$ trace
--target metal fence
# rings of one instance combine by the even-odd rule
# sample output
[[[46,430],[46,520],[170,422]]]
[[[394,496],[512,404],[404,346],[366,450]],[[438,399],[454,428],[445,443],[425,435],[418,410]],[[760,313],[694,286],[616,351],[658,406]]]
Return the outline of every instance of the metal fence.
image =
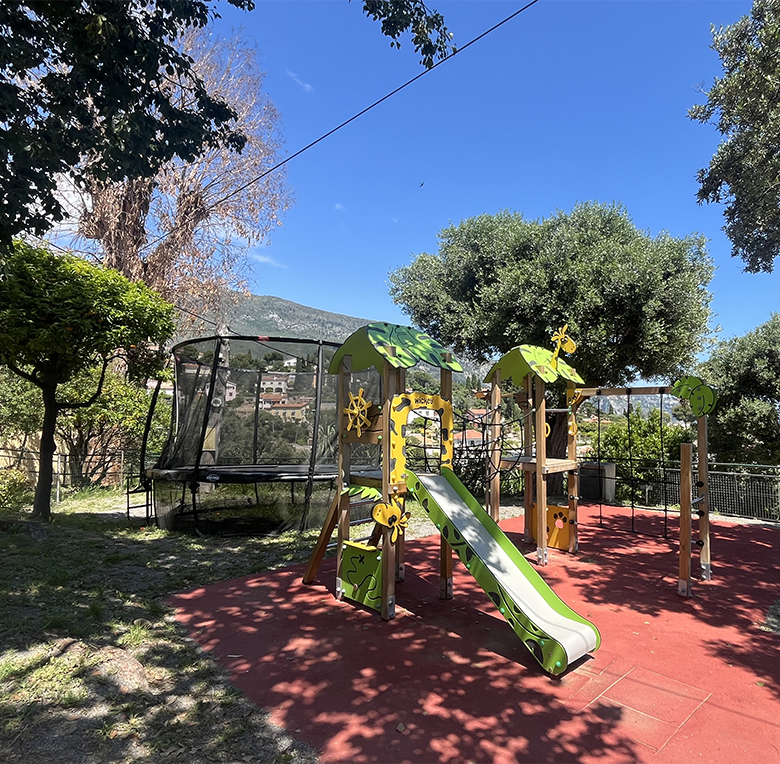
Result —
[[[710,511],[719,514],[780,523],[780,466],[711,463],[708,470]],[[680,501],[680,475],[679,462],[670,461],[663,464],[625,460],[616,462],[615,479],[608,477],[596,482],[602,486],[600,495],[590,495],[585,498],[605,501],[606,495],[614,496],[617,503],[653,508],[676,508]],[[123,485],[126,478],[136,476],[138,472],[137,455],[119,451],[94,455],[90,458],[105,460],[107,467],[95,484],[103,487]],[[15,468],[23,472],[32,485],[37,480],[38,458],[36,452],[29,449],[0,448],[0,469]],[[54,477],[53,486],[55,501],[59,501],[62,490],[75,486],[68,454],[56,453],[54,457]],[[456,463],[469,461],[465,452],[459,461],[456,447]],[[147,454],[147,467],[153,463],[156,455]],[[612,493],[603,485],[613,479]],[[693,483],[699,480],[694,465]]]
[[[710,511],[720,514],[780,523],[780,467],[769,465],[755,465],[710,463],[708,471],[708,493]],[[614,494],[618,503],[632,503],[637,506],[653,508],[676,508],[680,502],[680,473],[679,462],[668,462],[664,465],[616,461],[616,473]],[[699,478],[695,465],[692,477],[695,485]]]

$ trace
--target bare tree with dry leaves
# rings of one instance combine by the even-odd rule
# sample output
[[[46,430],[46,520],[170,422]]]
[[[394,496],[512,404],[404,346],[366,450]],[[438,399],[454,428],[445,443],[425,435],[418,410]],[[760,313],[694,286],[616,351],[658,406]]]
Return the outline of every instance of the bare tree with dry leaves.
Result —
[[[93,182],[86,194],[66,193],[67,202],[76,207],[71,214],[78,222],[75,235],[96,260],[135,281],[142,281],[181,308],[199,314],[209,311],[219,314],[230,294],[245,292],[249,250],[267,237],[291,202],[283,171],[277,170],[254,182],[278,162],[282,143],[278,113],[262,89],[263,77],[254,47],[237,34],[226,40],[206,29],[189,31],[182,39],[182,48],[192,59],[210,94],[226,102],[238,115],[235,126],[247,139],[240,153],[228,146],[213,148],[186,161],[177,159],[166,164],[155,177],[117,182]],[[168,81],[167,85],[182,102],[193,96],[184,81]]]

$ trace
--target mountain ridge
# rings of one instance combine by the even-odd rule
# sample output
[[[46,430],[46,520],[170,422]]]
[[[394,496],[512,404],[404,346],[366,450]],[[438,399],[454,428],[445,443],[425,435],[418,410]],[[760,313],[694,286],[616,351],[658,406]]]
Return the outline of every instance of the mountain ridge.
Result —
[[[350,316],[306,306],[296,302],[269,295],[253,295],[241,299],[230,312],[228,322],[230,330],[239,334],[255,336],[293,336],[297,338],[318,339],[336,342],[342,342],[357,329],[375,320]]]

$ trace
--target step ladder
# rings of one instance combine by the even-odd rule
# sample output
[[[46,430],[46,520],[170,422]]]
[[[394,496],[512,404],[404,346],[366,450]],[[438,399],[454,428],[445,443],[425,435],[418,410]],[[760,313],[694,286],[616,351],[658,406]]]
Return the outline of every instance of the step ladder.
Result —
[[[128,477],[126,480],[126,512],[128,520],[131,519],[131,509],[144,508],[145,514],[145,520],[148,525],[152,520],[152,486],[150,481],[140,478]],[[140,502],[136,500],[137,495],[144,497]]]

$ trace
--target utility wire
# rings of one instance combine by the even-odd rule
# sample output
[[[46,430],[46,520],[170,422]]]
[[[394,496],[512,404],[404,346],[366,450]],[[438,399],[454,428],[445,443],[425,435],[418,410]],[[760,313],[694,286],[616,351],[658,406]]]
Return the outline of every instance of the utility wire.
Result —
[[[398,93],[455,56],[468,48],[513,19],[541,0],[532,0],[524,6],[476,37],[474,38],[450,55],[434,64],[359,112],[275,165],[209,205],[208,209],[210,210],[241,192],[250,186],[255,184],[359,118]],[[140,251],[150,248],[171,235],[177,229],[175,228],[145,245]]]

